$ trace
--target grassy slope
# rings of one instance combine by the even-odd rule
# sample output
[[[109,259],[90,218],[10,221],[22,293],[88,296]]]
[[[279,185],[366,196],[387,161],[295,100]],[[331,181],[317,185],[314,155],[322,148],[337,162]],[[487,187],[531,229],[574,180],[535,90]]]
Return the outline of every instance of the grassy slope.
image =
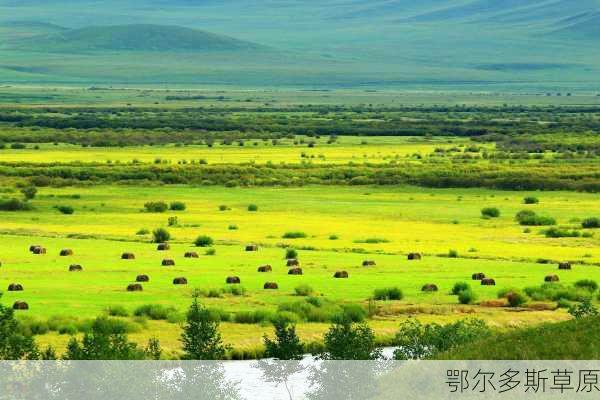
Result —
[[[594,8],[594,2],[578,2],[565,12],[554,12],[565,9],[562,3],[541,8],[534,13],[536,1],[529,8],[521,5],[486,7],[478,1],[468,7],[466,13],[457,2],[431,1],[409,7],[402,2],[341,2],[334,5],[315,2],[299,2],[281,4],[277,2],[239,2],[214,3],[192,6],[187,3],[170,4],[167,12],[162,8],[140,7],[136,4],[120,2],[112,8],[94,9],[94,15],[74,14],[66,6],[53,4],[52,21],[74,27],[103,24],[154,23],[189,26],[296,52],[301,56],[273,58],[250,55],[221,60],[192,57],[169,62],[145,55],[141,63],[132,61],[131,53],[121,57],[107,56],[98,58],[72,57],[53,61],[46,56],[9,53],[3,54],[4,64],[45,68],[42,76],[16,77],[0,70],[12,79],[61,82],[80,79],[87,82],[224,82],[254,86],[267,84],[280,85],[387,85],[469,83],[477,82],[532,87],[532,82],[551,82],[544,87],[549,88],[558,81],[591,81],[595,75],[599,57],[594,38],[573,42],[568,36],[545,36],[556,27],[556,21]],[[45,6],[26,4],[11,11],[13,17],[44,20],[48,17]],[[459,17],[446,17],[431,22],[416,20],[407,22],[405,18],[423,15],[456,5],[451,14]],[[555,67],[543,68],[547,64],[556,64],[555,54],[561,54],[561,62],[568,72],[558,74]],[[479,67],[486,64],[503,64],[502,70]],[[117,67],[103,71],[101,65]],[[137,74],[126,74],[127,70],[135,70]],[[242,18],[231,10],[244,14]]]
[[[466,360],[596,360],[600,358],[600,338],[597,333],[600,328],[600,317],[577,320],[573,320],[552,324],[545,324],[536,327],[520,329],[507,333],[499,334],[485,340],[476,341],[460,348],[440,355],[439,359]]]

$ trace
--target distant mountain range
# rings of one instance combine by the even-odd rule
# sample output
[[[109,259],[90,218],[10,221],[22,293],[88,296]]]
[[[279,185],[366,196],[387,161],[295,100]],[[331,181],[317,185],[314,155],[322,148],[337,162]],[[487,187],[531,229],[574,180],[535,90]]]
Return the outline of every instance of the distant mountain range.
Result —
[[[600,87],[600,0],[226,0],[0,0],[0,79],[10,82],[93,82],[135,83],[162,82],[250,85],[420,87],[440,86],[525,89],[530,88],[551,89],[563,86],[587,88]],[[178,52],[183,56],[169,59],[158,57],[161,52]],[[128,53],[138,53],[135,59]]]

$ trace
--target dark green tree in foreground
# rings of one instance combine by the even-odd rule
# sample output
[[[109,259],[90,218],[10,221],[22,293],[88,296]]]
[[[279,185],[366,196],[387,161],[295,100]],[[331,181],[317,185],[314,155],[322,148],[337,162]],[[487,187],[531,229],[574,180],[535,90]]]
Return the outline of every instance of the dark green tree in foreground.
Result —
[[[186,320],[181,337],[184,353],[183,359],[188,360],[223,360],[228,348],[223,344],[221,336],[219,332],[219,321],[212,318],[209,311],[202,305],[198,301],[197,297],[195,296],[187,314]]]
[[[122,325],[116,324],[110,319],[105,317],[95,319],[90,332],[85,334],[81,343],[75,338],[71,338],[68,344],[66,353],[64,358],[70,360],[141,360],[147,358],[148,355],[134,343],[129,341],[125,329]]]
[[[32,336],[22,332],[17,321],[14,316],[14,310],[0,304],[0,360],[16,360],[25,359],[34,360],[40,358],[40,354],[37,346]],[[0,299],[2,294],[0,291]]]
[[[365,323],[355,324],[351,319],[346,316],[339,316],[324,337],[325,351],[321,358],[332,360],[376,360],[382,357],[381,350],[377,348],[375,341],[375,336],[373,330]]]
[[[303,358],[304,350],[303,346],[296,332],[296,327],[284,318],[279,318],[273,322],[273,324],[275,331],[275,339],[273,340],[265,335],[263,338],[265,349],[265,357],[281,360],[300,360]]]

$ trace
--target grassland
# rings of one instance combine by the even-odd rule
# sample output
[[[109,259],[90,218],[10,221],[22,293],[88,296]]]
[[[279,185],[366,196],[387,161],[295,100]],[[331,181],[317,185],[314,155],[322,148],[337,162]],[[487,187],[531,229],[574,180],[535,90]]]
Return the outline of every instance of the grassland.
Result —
[[[31,309],[16,312],[25,327],[53,326],[35,337],[40,344],[52,344],[61,351],[72,334],[81,334],[92,319],[117,306],[130,326],[130,337],[141,344],[156,335],[169,357],[178,357],[180,324],[196,288],[204,292],[201,301],[221,316],[224,339],[238,350],[260,348],[262,334],[270,331],[269,318],[276,313],[293,311],[308,301],[294,290],[307,284],[322,304],[318,318],[296,314],[300,336],[307,342],[320,341],[334,312],[346,307],[362,307],[381,344],[390,344],[399,324],[408,317],[440,322],[479,316],[499,330],[567,320],[566,301],[530,298],[524,306],[511,309],[498,295],[499,290],[540,286],[547,275],[557,274],[566,289],[581,279],[600,281],[600,239],[596,229],[581,229],[582,220],[598,216],[598,97],[590,95],[563,96],[468,93],[344,91],[254,91],[4,87],[0,91],[0,201],[22,197],[21,188],[35,185],[38,192],[27,211],[0,211],[0,290],[12,283],[23,284],[24,292],[4,292],[2,302],[26,301]],[[523,209],[556,219],[556,228],[579,233],[578,237],[547,238],[545,227],[520,227],[514,216]],[[450,293],[455,282],[469,282],[477,300],[464,306]],[[166,319],[154,320],[133,316],[139,307],[155,303],[169,310]],[[145,212],[144,204],[152,201],[185,202],[186,211]],[[170,251],[158,252],[150,232],[159,227],[166,227],[172,235]],[[404,291],[402,300],[371,302],[374,290],[395,286]],[[304,275],[289,276],[284,253],[290,248],[298,251]],[[207,235],[215,240],[212,256],[192,244],[198,235]],[[125,288],[142,273],[151,276],[142,292],[128,293]],[[494,287],[482,286],[470,277],[479,271],[497,280]],[[240,276],[243,293],[228,292],[227,276]],[[483,207],[498,207],[499,218],[482,218]],[[47,255],[32,255],[27,249],[33,244],[46,246]],[[423,284],[437,284],[439,292],[422,293]],[[423,261],[407,261],[409,252],[423,253]],[[572,261],[571,271],[558,271],[558,262]],[[271,273],[258,273],[257,268],[265,263],[274,266]],[[279,290],[263,290],[264,282],[278,282]],[[72,206],[74,214],[62,215],[57,206]],[[347,271],[350,279],[333,279],[335,271]],[[134,252],[136,260],[120,260],[122,252]],[[176,277],[187,277],[187,286],[172,285]],[[259,244],[259,252],[245,252],[248,243]],[[525,196],[535,196],[540,203],[524,205]],[[60,249],[73,249],[74,256],[59,257]],[[199,259],[183,258],[187,251],[199,252]],[[83,272],[69,272],[70,264],[81,264]],[[175,260],[175,266],[161,266],[166,258]],[[364,260],[375,260],[376,266],[362,267]],[[247,210],[252,203],[259,211]]]
[[[379,302],[379,312],[372,322],[380,337],[390,336],[401,320],[414,313],[428,320],[449,320],[466,316],[481,316],[497,326],[506,327],[567,318],[566,312],[530,310],[519,314],[502,308],[459,306],[450,291],[456,281],[470,281],[471,273],[484,272],[497,280],[498,287],[472,286],[481,301],[495,299],[499,289],[540,285],[546,275],[556,273],[556,261],[569,260],[585,263],[558,275],[566,285],[585,278],[600,280],[599,238],[546,239],[536,231],[527,234],[514,220],[514,214],[523,208],[542,209],[566,226],[589,216],[597,202],[596,195],[564,192],[535,193],[541,204],[524,207],[522,200],[527,193],[480,190],[357,187],[253,188],[221,188],[100,186],[89,188],[41,189],[32,212],[3,213],[1,287],[17,281],[25,286],[25,292],[6,292],[3,301],[27,300],[31,308],[25,315],[42,319],[58,315],[93,318],[113,305],[124,305],[129,312],[144,304],[163,304],[184,312],[189,303],[193,288],[224,289],[226,276],[240,276],[247,295],[204,299],[207,305],[234,313],[259,309],[275,311],[279,305],[299,300],[293,288],[307,283],[319,294],[335,302],[366,304],[374,289],[397,285],[406,295],[401,302]],[[174,237],[170,252],[158,252],[150,237],[136,235],[137,230],[165,226],[169,216],[177,216],[180,226],[169,228]],[[177,324],[154,322],[132,337],[141,339],[157,334],[169,352],[177,349]],[[241,324],[224,324],[225,337],[238,347],[259,345],[260,336],[249,334],[255,329]],[[158,214],[142,212],[145,201],[178,200],[186,203],[187,211]],[[215,238],[216,255],[206,256],[200,248],[200,259],[183,259],[184,252],[194,250],[192,242],[201,233]],[[283,247],[298,248],[304,272],[301,277],[287,275]],[[141,293],[129,293],[124,289],[139,274],[147,274],[152,278]],[[308,339],[316,339],[327,325],[306,323],[299,330]],[[493,220],[481,219],[480,210],[484,206],[500,207],[503,216]],[[48,249],[48,255],[33,255],[27,251],[30,244],[42,244]],[[58,345],[66,343],[65,335],[50,334],[40,338]],[[434,282],[441,290],[436,294],[421,293],[421,285]],[[62,215],[52,207],[67,204],[76,208],[73,215]],[[283,239],[284,232],[305,231],[307,238]],[[426,255],[422,261],[407,261],[407,252],[419,251]],[[187,287],[172,286],[172,279],[184,275],[190,283]],[[256,267],[267,263],[274,266],[273,274],[259,274]],[[349,280],[333,279],[333,272],[344,269],[351,275]],[[261,288],[267,280],[279,283],[278,291],[266,291]],[[259,243],[260,252],[244,252],[244,244]],[[68,273],[69,264],[82,264],[84,273]],[[127,250],[136,254],[136,260],[121,260],[119,255]],[[58,257],[61,248],[74,249],[74,257]],[[176,267],[161,267],[161,259],[174,258]],[[364,259],[375,259],[377,267],[361,267]],[[457,249],[459,258],[447,258],[448,249]],[[259,212],[247,212],[248,204],[258,204]],[[538,264],[538,257],[553,260],[551,264]],[[370,238],[383,239],[382,243],[363,243]],[[219,205],[227,205],[231,210],[219,211]]]

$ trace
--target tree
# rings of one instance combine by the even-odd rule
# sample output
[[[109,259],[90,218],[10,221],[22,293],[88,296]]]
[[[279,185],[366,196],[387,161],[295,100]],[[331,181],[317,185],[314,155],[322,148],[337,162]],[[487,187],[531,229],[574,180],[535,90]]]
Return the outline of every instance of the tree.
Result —
[[[221,335],[219,332],[219,322],[211,317],[210,312],[203,306],[198,301],[197,297],[195,296],[186,317],[186,321],[181,338],[183,345],[184,354],[183,359],[188,360],[219,360],[223,359],[228,348],[227,346],[223,345]]]
[[[40,358],[40,354],[37,346],[32,336],[21,332],[18,321],[14,318],[14,310],[0,304],[0,360],[18,360],[23,359],[36,360]],[[1,298],[2,293],[0,293]]]
[[[81,343],[74,337],[68,343],[65,359],[70,360],[140,360],[145,358],[145,353],[134,343],[129,341],[123,325],[113,323],[113,320],[105,317],[98,317],[91,326],[91,332],[85,334]]]
[[[154,242],[157,243],[164,243],[170,240],[171,236],[168,230],[164,228],[158,228],[153,231]]]
[[[347,316],[342,316],[332,325],[324,337],[325,351],[321,358],[332,360],[375,360],[381,358],[381,350],[376,348],[374,331],[365,323],[355,324]]]
[[[34,199],[37,193],[37,188],[34,186],[29,186],[21,189],[21,192],[26,200],[30,200]]]
[[[275,331],[275,340],[270,339],[265,335],[263,338],[264,345],[266,350],[265,353],[266,357],[281,360],[302,360],[304,352],[303,346],[296,332],[296,327],[287,320],[283,318],[278,318],[273,323]]]

